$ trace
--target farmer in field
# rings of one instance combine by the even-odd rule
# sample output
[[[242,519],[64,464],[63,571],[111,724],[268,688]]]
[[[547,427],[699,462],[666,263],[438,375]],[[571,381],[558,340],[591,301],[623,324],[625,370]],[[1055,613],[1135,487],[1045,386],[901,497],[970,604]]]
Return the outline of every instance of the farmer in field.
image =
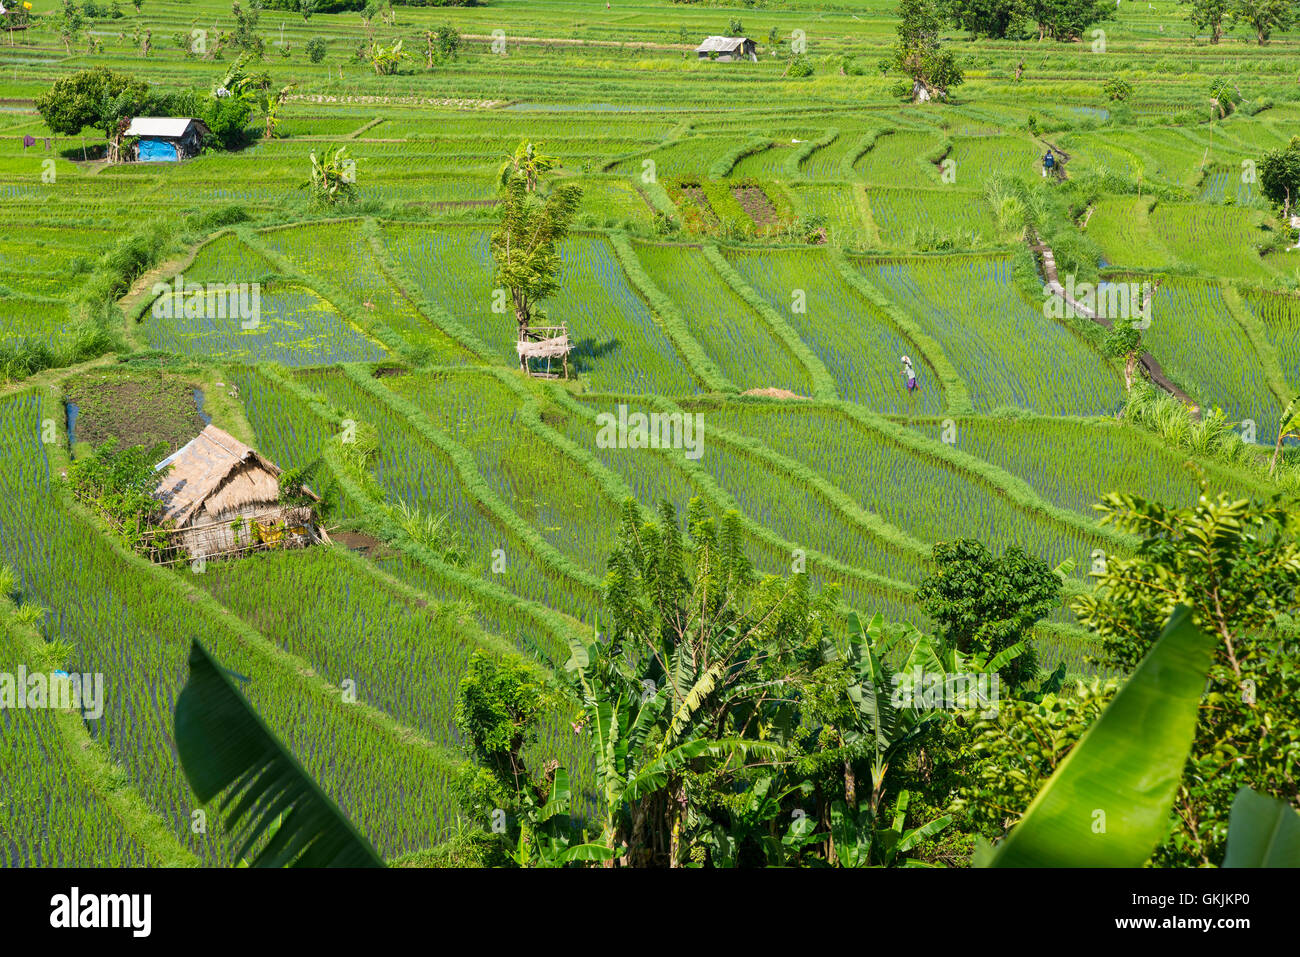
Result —
[[[904,355],[901,358],[908,391],[911,392],[917,388],[917,380],[915,371],[914,371],[910,357]]]
[[[1055,167],[1056,163],[1053,151],[1049,148],[1043,159],[1042,170],[1042,176],[1047,177],[1052,173]]]

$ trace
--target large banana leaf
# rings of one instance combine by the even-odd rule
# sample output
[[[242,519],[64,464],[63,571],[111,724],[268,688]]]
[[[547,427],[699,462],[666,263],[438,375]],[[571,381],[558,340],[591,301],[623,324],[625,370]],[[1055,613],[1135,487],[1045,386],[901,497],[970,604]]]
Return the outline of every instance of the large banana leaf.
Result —
[[[1223,867],[1228,868],[1261,867],[1300,867],[1300,816],[1288,803],[1258,793],[1247,787],[1242,787],[1235,797],[1230,814],[1228,841]]]
[[[995,850],[985,845],[976,853],[976,866],[1018,867],[1140,867],[1167,832],[1170,810],[1195,733],[1198,704],[1217,643],[1192,623],[1188,609],[1178,606],[1161,635],[1122,688],[1065,759],[1028,808],[1022,820]]]
[[[175,738],[181,765],[195,794],[205,804],[223,792],[222,812],[239,799],[225,820],[232,833],[243,832],[244,843],[235,856],[243,858],[272,823],[279,821],[279,827],[251,863],[255,867],[384,867],[382,860],[290,753],[278,741],[242,695],[196,640],[192,642],[189,658],[189,677],[177,700],[175,711]]]

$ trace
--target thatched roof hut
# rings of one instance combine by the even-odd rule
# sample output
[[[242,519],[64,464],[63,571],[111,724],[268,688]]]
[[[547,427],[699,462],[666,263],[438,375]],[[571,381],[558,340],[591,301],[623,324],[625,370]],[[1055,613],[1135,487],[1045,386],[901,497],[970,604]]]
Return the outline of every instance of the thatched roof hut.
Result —
[[[310,506],[286,506],[280,503],[280,467],[222,430],[209,424],[199,435],[170,456],[155,465],[155,470],[166,470],[154,494],[163,504],[162,520],[178,530],[175,543],[184,547],[191,557],[214,556],[268,544],[303,545],[325,540],[324,531],[316,528]]]

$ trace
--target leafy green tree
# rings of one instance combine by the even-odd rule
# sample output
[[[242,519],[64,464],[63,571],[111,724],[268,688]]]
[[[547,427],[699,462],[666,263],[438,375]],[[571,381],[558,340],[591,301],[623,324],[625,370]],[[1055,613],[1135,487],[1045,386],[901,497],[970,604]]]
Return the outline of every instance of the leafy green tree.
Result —
[[[431,69],[435,64],[444,63],[456,59],[461,45],[461,36],[454,26],[448,24],[444,24],[431,31],[426,31],[426,65]]]
[[[1267,44],[1274,30],[1286,30],[1293,22],[1295,14],[1294,0],[1234,0],[1231,12],[1234,23],[1244,23],[1254,31],[1259,45]]]
[[[1132,85],[1126,80],[1120,77],[1113,77],[1106,80],[1102,88],[1104,94],[1111,102],[1125,102],[1131,98],[1133,91]]]
[[[77,6],[74,0],[63,0],[63,8],[57,16],[56,27],[60,39],[65,46],[66,52],[71,53],[71,45],[73,41],[85,26],[86,19],[81,8]]]
[[[509,290],[520,339],[525,337],[539,312],[538,304],[558,289],[560,262],[557,245],[568,234],[581,197],[581,186],[571,182],[560,183],[544,195],[535,188],[541,170],[551,168],[539,166],[530,146],[532,159],[519,169],[505,169],[500,190],[500,217],[498,229],[492,235],[491,248],[496,266],[495,280],[498,287]]]
[[[1209,31],[1211,44],[1218,44],[1222,38],[1224,30],[1223,25],[1231,7],[1231,0],[1178,0],[1182,4],[1189,6],[1188,18],[1197,29]]]
[[[109,141],[109,161],[117,161],[120,157],[121,141],[130,118],[139,113],[150,98],[148,84],[127,74],[113,72],[103,67],[96,67],[59,78],[47,92],[36,98],[37,110],[52,132],[70,136],[76,135],[89,126],[101,130]]]
[[[996,713],[976,723],[968,770],[955,804],[957,810],[965,812],[984,837],[995,840],[1004,836],[1019,820],[1047,779],[1054,773],[1115,692],[1117,682],[1094,679],[1089,683],[1078,682],[1066,692],[1046,694],[1040,699],[1013,699],[1001,701]]]
[[[778,760],[782,741],[798,726],[796,700],[798,683],[819,661],[819,645],[833,609],[833,595],[810,595],[805,576],[758,579],[744,553],[739,516],[727,514],[719,530],[696,499],[688,514],[689,541],[684,539],[671,505],[662,504],[657,522],[646,522],[634,501],[626,503],[605,586],[608,633],[605,640],[575,649],[567,669],[584,710],[606,808],[600,841],[631,866],[683,866],[713,824],[706,809],[718,810],[720,795],[730,794],[761,765]]]
[[[327,53],[328,46],[327,41],[323,38],[318,36],[310,38],[306,45],[306,50],[310,63],[317,64],[323,61]]]
[[[566,706],[554,690],[542,683],[536,670],[519,659],[499,657],[475,651],[459,686],[454,721],[468,741],[476,762],[461,773],[458,785],[466,812],[502,841],[508,854],[520,866],[564,864],[573,839],[569,809],[571,797],[566,771],[551,761],[539,775],[530,769],[524,751],[537,742],[539,719],[548,711]]]
[[[1152,645],[1175,607],[1186,604],[1196,625],[1217,639],[1207,692],[1201,700],[1196,740],[1174,804],[1178,827],[1156,854],[1156,864],[1197,866],[1221,860],[1228,827],[1227,810],[1237,789],[1244,785],[1294,804],[1300,796],[1300,671],[1296,664],[1294,615],[1300,610],[1300,545],[1296,533],[1297,510],[1282,503],[1259,504],[1203,492],[1197,504],[1175,509],[1134,496],[1110,494],[1102,501],[1103,522],[1142,539],[1132,558],[1109,557],[1092,593],[1076,597],[1070,604],[1081,622],[1100,636],[1103,665],[1131,669]]]
[[[31,5],[30,0],[16,0],[7,10],[3,20],[5,28],[8,33],[10,45],[14,46],[14,31],[28,27],[31,23]]]
[[[980,838],[973,861],[976,867],[1140,867],[1151,859],[1154,850],[1169,831],[1182,770],[1193,748],[1197,724],[1197,711],[1213,656],[1215,640],[1194,624],[1187,608],[1179,605],[1142,661],[1058,766],[1009,835],[995,849]]]
[[[233,0],[231,12],[236,24],[230,40],[235,47],[257,59],[262,57],[265,47],[263,38],[256,33],[261,10],[259,4],[251,3],[248,11],[244,10],[238,0]]]
[[[1258,163],[1258,178],[1261,192],[1271,203],[1280,208],[1284,219],[1288,220],[1300,194],[1300,136],[1293,136],[1286,147],[1267,151]]]
[[[1063,42],[1080,39],[1089,28],[1100,22],[1113,18],[1115,14],[1115,6],[1106,0],[1028,0],[1028,16],[1037,26],[1040,40],[1048,38]]]
[[[943,23],[941,9],[937,0],[901,0],[897,11],[900,21],[889,65],[911,78],[913,85],[913,98],[920,98],[923,90],[926,99],[946,96],[949,90],[963,82],[963,75],[951,51],[943,47],[939,34]]]
[[[935,543],[932,556],[938,571],[923,580],[915,593],[927,615],[935,622],[946,644],[963,653],[993,657],[1026,640],[1034,624],[1056,607],[1062,591],[1062,579],[1048,564],[1025,553],[1019,546],[1011,546],[1000,556],[994,556],[981,542],[970,540]],[[1002,669],[1002,676],[1013,688],[1021,686],[1037,674],[1037,660],[1032,648]]]
[[[1021,31],[1028,11],[1027,0],[951,0],[947,5],[947,14],[951,22],[971,33],[974,37],[1006,38]]]

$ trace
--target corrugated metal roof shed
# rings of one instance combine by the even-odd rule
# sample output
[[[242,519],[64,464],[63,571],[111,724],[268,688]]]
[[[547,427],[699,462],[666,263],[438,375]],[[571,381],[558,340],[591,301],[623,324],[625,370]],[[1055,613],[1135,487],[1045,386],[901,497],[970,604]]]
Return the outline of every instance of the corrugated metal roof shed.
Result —
[[[206,132],[206,125],[199,120],[185,117],[134,117],[124,135],[130,136],[147,137],[182,138],[193,123]]]
[[[697,48],[697,52],[733,52],[742,48],[748,42],[748,38],[740,37],[736,38],[719,36],[708,36]]]

